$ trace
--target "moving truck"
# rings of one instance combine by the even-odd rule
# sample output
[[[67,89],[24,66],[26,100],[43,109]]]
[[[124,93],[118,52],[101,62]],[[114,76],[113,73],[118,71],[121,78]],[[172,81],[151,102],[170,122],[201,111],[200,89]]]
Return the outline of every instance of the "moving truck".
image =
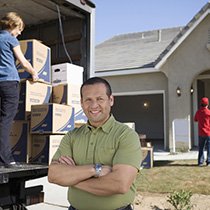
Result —
[[[71,63],[83,67],[83,80],[85,80],[93,75],[94,53],[94,43],[95,5],[89,0],[1,0],[0,5],[0,18],[7,12],[17,12],[23,19],[26,26],[18,40],[38,40],[51,49],[51,65],[63,63]],[[30,204],[30,198],[34,198],[38,202],[42,201],[35,196],[40,195],[43,189],[42,185],[25,188],[25,182],[37,178],[47,176],[48,165],[39,165],[27,164],[19,169],[10,169],[2,167],[0,169],[0,205],[2,209],[25,209],[19,206],[26,206],[28,201]]]

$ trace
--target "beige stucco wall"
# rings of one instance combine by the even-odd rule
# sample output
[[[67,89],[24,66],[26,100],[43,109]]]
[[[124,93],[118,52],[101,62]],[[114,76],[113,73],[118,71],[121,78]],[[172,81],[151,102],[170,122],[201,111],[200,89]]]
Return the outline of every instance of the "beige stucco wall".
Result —
[[[172,149],[172,122],[176,119],[180,119],[187,118],[191,113],[191,97],[190,88],[194,79],[202,72],[210,69],[210,52],[206,46],[208,42],[208,33],[210,22],[210,15],[208,15],[192,32],[178,47],[168,59],[166,63],[162,66],[161,71],[165,73],[168,78],[168,95],[167,99],[168,103],[168,112],[167,116],[169,135],[169,148]],[[181,95],[179,98],[176,93],[176,88],[179,86],[181,89]]]
[[[154,73],[136,74],[131,75],[115,76],[107,77],[103,77],[109,81],[112,87],[113,93],[120,93],[133,92],[148,91],[152,91],[161,90],[166,91],[167,89],[167,79],[163,72],[158,72]]]

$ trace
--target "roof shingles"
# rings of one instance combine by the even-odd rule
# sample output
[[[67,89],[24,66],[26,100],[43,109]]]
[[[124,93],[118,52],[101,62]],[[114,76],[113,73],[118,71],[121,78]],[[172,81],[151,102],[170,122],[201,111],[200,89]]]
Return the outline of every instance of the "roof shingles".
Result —
[[[104,71],[117,70],[129,69],[138,68],[142,68],[146,66],[151,66],[161,53],[169,44],[173,39],[181,30],[180,26],[175,28],[158,30],[145,32],[125,34],[116,36],[111,39],[104,42],[96,46],[96,72]]]

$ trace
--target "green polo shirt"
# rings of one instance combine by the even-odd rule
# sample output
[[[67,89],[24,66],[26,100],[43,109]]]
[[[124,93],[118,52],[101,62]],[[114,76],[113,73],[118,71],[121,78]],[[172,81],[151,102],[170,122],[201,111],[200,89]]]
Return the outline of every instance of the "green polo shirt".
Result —
[[[130,165],[138,169],[139,169],[141,161],[141,150],[139,138],[137,133],[126,125],[115,120],[115,119],[112,115],[107,122],[103,126],[96,128],[94,128],[87,124],[79,128],[75,128],[74,130],[67,133],[62,140],[60,145],[58,149],[53,158],[54,160],[58,159],[62,155],[67,155],[73,158],[77,166],[78,165],[82,165],[100,163],[106,165],[125,164]],[[126,205],[133,202],[135,197],[136,187],[134,182],[128,192],[124,194],[118,194],[110,196],[98,196],[70,186],[68,193],[68,199],[72,206],[80,210],[113,210]]]

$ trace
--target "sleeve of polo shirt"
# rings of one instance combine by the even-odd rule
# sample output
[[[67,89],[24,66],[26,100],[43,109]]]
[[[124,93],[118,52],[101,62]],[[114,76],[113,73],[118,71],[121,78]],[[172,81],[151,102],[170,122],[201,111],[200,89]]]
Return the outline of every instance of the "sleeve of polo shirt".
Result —
[[[17,46],[20,45],[18,39],[16,37],[12,36],[11,36],[10,40],[10,44],[12,49]]]
[[[61,156],[68,156],[72,157],[71,139],[71,133],[69,132],[65,135],[64,136],[61,141],[59,147],[55,153],[52,159],[53,160],[59,160],[57,159]]]
[[[125,164],[130,165],[138,169],[140,168],[141,163],[142,159],[142,155],[140,142],[138,134],[136,132],[129,128],[129,130],[128,131],[124,131],[119,138],[120,138],[119,145],[118,149],[114,157],[113,161],[113,165],[116,164]]]

